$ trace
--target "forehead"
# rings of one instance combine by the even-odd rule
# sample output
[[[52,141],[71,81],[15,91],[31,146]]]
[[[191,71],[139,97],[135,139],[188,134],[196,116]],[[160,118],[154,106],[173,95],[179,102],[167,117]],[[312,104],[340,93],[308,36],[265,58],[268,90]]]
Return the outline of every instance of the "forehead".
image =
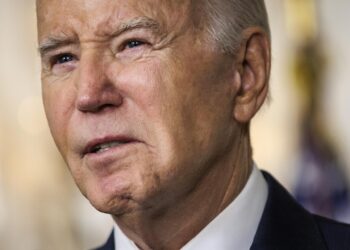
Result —
[[[75,33],[79,32],[84,33],[98,33],[108,32],[108,29],[112,29],[124,21],[139,17],[147,17],[156,20],[163,28],[170,27],[175,27],[178,22],[190,18],[193,7],[192,1],[188,0],[98,0],[37,0],[37,7],[39,40],[43,36],[53,33]]]

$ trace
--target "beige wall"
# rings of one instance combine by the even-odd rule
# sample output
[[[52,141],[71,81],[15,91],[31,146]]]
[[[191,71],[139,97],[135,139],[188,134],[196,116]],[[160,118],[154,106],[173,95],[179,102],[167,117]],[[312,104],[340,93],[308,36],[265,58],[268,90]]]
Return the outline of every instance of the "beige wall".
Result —
[[[295,47],[287,33],[284,8],[285,1],[277,0],[266,0],[269,13],[272,32],[272,43],[273,47],[272,58],[271,88],[272,102],[259,113],[253,123],[252,139],[255,150],[255,158],[259,166],[270,171],[286,185],[291,188],[295,172],[294,169],[298,145],[298,125],[300,113],[300,98],[291,79],[290,61]],[[323,97],[323,114],[326,119],[327,125],[341,158],[348,167],[346,171],[350,178],[350,130],[348,124],[350,120],[350,81],[348,76],[350,61],[350,33],[348,28],[349,22],[348,12],[350,8],[350,1],[344,0],[333,1],[329,0],[316,0],[319,13],[318,21],[328,68],[324,78],[325,87]]]
[[[0,0],[0,167],[0,249],[16,250],[75,249],[87,249],[104,240],[111,227],[112,222],[109,216],[98,213],[81,197],[54,146],[49,134],[41,105],[40,88],[40,71],[39,60],[36,50],[36,32],[34,0]],[[298,97],[288,74],[288,61],[292,46],[285,31],[283,0],[267,0],[273,35],[273,68],[271,80],[272,103],[264,107],[253,123],[253,141],[255,158],[259,166],[269,170],[288,186],[292,184],[293,170],[297,140]],[[339,152],[350,167],[350,131],[348,127],[350,104],[350,86],[348,76],[350,61],[350,34],[348,27],[348,12],[350,8],[350,0],[321,0],[320,4],[322,27],[331,64],[327,79],[328,83],[325,98],[325,110],[331,128],[339,146]]]

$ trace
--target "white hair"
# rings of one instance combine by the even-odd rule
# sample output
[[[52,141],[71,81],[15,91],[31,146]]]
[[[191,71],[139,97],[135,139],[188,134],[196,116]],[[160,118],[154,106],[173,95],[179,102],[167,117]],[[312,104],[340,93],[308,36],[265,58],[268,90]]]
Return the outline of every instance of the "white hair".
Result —
[[[265,31],[270,39],[270,31],[267,13],[264,0],[203,0],[202,2],[207,21],[204,28],[209,35],[210,39],[214,39],[215,43],[225,52],[235,54],[239,47],[241,42],[243,29],[244,30],[249,27],[260,27]]]

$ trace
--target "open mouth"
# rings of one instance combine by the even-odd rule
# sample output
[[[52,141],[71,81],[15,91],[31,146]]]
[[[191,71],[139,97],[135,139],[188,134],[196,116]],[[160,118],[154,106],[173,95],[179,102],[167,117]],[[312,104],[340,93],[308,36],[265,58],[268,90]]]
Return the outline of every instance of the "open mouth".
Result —
[[[105,139],[101,140],[96,140],[89,143],[88,144],[84,151],[84,155],[89,154],[99,154],[114,148],[122,146],[126,144],[134,142],[133,140],[129,139]]]
[[[111,142],[99,144],[93,147],[89,153],[99,153],[109,150],[109,149],[117,147],[124,144],[129,143],[127,142],[122,142],[114,141],[112,142]]]

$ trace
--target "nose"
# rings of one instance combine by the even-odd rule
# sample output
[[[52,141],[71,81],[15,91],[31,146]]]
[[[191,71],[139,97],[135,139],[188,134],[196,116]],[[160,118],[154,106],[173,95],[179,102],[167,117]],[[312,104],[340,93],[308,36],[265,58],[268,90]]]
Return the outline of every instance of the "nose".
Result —
[[[77,90],[76,103],[75,105],[78,110],[85,113],[87,112],[94,113],[99,112],[109,107],[118,107],[123,103],[123,98],[121,94],[118,89],[117,84],[109,77],[107,73],[108,63],[104,62],[100,57],[93,55],[82,57],[80,61],[78,74],[76,82],[75,82]]]

